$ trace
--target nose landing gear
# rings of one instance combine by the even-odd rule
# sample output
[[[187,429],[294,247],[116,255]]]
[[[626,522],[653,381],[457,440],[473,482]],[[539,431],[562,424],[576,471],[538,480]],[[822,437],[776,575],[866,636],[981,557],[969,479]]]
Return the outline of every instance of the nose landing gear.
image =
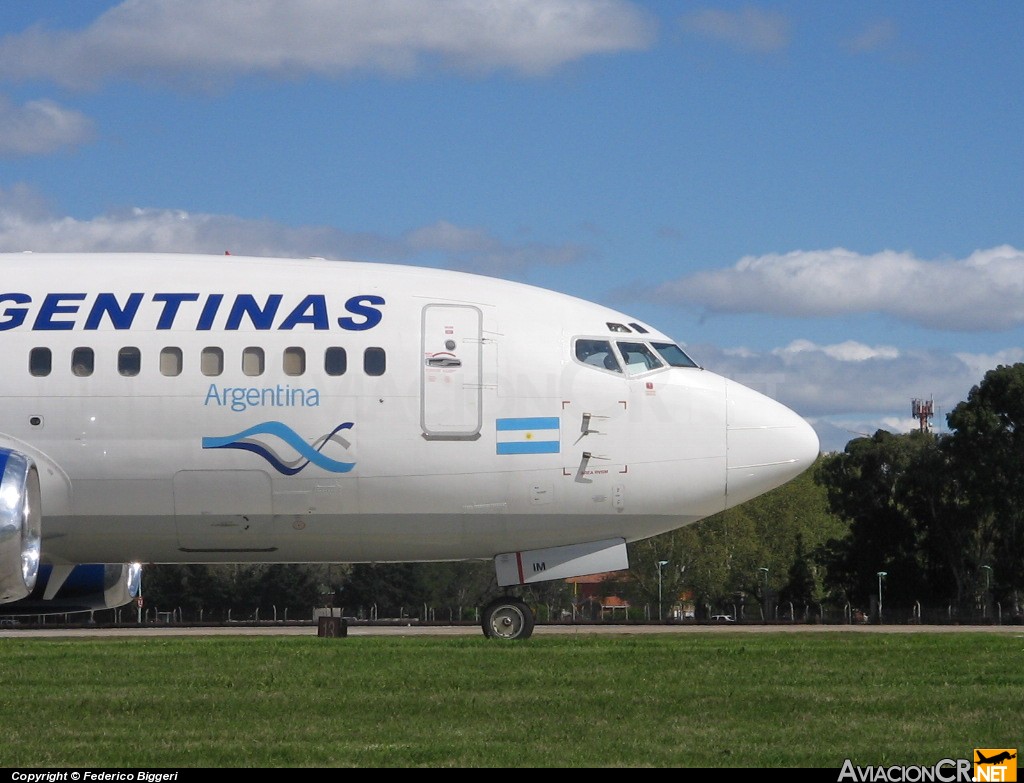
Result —
[[[508,596],[503,596],[489,603],[483,611],[482,627],[485,635],[489,638],[516,640],[529,639],[533,632],[535,621],[532,611],[522,600]]]

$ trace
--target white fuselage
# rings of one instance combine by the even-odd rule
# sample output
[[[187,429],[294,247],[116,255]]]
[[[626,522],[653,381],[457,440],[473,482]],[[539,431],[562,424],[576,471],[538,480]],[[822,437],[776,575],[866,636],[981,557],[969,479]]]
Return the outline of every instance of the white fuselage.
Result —
[[[819,451],[810,426],[781,404],[706,370],[690,366],[608,370],[578,359],[576,340],[672,343],[671,338],[618,312],[561,294],[495,279],[421,268],[331,261],[139,254],[11,254],[0,257],[0,348],[6,369],[0,400],[0,446],[29,454],[39,467],[42,490],[42,555],[49,562],[334,562],[452,560],[609,539],[638,540],[688,524],[777,486],[806,469]],[[78,375],[73,364],[93,352],[92,373]]]

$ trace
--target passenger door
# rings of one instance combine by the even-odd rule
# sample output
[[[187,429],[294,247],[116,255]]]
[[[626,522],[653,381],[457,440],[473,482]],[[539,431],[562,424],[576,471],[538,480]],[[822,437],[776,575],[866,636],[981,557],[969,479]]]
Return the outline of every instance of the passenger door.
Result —
[[[482,314],[479,308],[469,305],[429,304],[424,307],[422,315],[421,422],[423,433],[429,437],[452,438],[474,438],[478,436],[482,425]]]

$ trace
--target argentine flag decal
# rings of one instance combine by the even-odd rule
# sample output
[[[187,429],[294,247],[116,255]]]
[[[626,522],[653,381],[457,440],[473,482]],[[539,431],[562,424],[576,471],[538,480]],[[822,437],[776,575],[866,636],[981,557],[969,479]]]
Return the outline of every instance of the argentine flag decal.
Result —
[[[559,417],[529,417],[527,418],[501,418],[496,420],[496,452],[499,455],[560,453]]]

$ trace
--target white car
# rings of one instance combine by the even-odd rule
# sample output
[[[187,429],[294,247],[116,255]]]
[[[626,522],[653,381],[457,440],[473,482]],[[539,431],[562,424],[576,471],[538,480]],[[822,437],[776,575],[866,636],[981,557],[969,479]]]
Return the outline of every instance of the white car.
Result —
[[[711,616],[711,620],[714,622],[732,622],[734,621],[732,616],[727,614],[716,614]]]

